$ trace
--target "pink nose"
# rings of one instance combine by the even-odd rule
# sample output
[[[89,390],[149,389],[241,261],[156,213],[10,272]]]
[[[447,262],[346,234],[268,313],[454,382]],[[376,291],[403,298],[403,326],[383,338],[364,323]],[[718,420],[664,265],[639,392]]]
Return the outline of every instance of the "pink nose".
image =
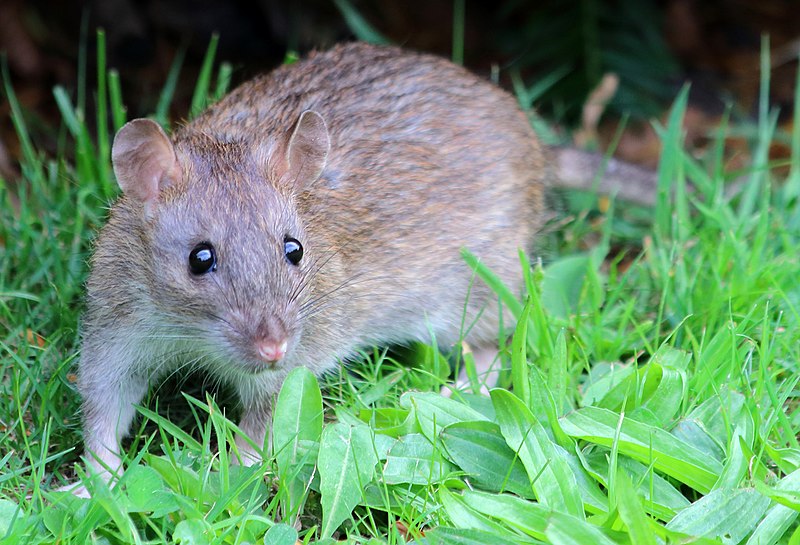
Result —
[[[260,341],[256,343],[257,351],[261,359],[268,363],[273,363],[278,361],[284,357],[287,349],[287,341],[278,342],[270,341]]]

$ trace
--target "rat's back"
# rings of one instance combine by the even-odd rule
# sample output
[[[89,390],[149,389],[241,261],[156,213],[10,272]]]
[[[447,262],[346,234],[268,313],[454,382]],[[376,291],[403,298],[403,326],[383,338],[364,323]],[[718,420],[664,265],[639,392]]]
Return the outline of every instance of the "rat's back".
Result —
[[[370,323],[372,333],[355,341],[366,342],[426,336],[431,323],[444,343],[454,342],[460,333],[454,327],[462,318],[465,297],[471,290],[473,303],[467,307],[468,320],[492,305],[496,297],[472,275],[459,253],[463,247],[474,253],[516,292],[522,287],[518,248],[529,249],[542,218],[544,181],[547,176],[542,151],[526,117],[508,93],[444,59],[394,48],[352,43],[316,54],[241,85],[186,128],[226,141],[237,141],[268,147],[284,138],[303,111],[314,110],[324,118],[330,137],[330,151],[322,176],[306,194],[298,196],[298,206],[313,242],[337,253],[352,276],[361,278],[351,294],[358,310],[349,317],[355,325]],[[496,339],[497,311],[488,310],[496,315],[474,330],[479,337]],[[423,311],[429,324],[420,323],[419,313]]]

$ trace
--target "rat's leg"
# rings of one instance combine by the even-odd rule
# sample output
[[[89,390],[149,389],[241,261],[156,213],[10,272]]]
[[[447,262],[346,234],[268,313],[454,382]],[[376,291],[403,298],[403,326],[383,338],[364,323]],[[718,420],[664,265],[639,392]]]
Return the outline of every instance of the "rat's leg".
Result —
[[[262,461],[261,451],[267,448],[266,440],[271,422],[271,396],[265,393],[273,391],[268,384],[262,384],[260,380],[253,380],[249,381],[243,381],[236,385],[243,407],[243,412],[239,423],[239,427],[245,435],[257,445],[257,450],[241,436],[236,436],[235,443],[241,458],[241,463],[246,466],[252,466]],[[240,461],[233,457],[233,464]]]
[[[477,374],[481,387],[481,393],[488,395],[490,389],[496,387],[498,383],[502,364],[498,349],[495,345],[484,345],[473,348],[473,355]]]
[[[135,414],[134,405],[141,401],[147,391],[148,383],[146,377],[128,372],[109,372],[109,367],[115,367],[118,371],[122,366],[105,366],[92,358],[87,359],[88,355],[85,350],[82,356],[79,385],[83,400],[82,408],[84,421],[85,454],[90,471],[99,474],[106,482],[120,473],[121,465],[120,440],[128,433]]]
[[[476,373],[480,387],[480,394],[489,395],[489,390],[497,385],[501,368],[501,361],[499,357],[499,352],[495,344],[491,343],[487,344],[481,344],[473,348],[465,342],[462,345],[464,353],[471,353],[474,360]],[[446,386],[441,393],[451,398],[453,390],[464,391],[471,391],[470,387],[471,383],[466,372],[466,365],[462,364],[459,370],[459,374],[452,386]]]

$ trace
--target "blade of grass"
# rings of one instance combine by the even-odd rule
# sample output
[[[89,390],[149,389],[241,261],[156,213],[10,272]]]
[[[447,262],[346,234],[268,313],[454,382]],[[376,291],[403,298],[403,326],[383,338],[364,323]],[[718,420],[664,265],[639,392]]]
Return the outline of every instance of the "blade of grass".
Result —
[[[118,131],[126,123],[126,109],[123,102],[119,74],[117,70],[111,69],[108,73],[109,96],[114,132]]]
[[[196,83],[192,98],[190,110],[190,119],[196,118],[208,104],[209,91],[211,82],[211,74],[213,69],[213,65],[219,40],[219,34],[213,33],[206,51]]]
[[[184,59],[186,50],[185,46],[181,46],[178,50],[169,70],[166,81],[159,96],[153,118],[163,127],[169,127],[169,108],[173,98],[180,74]]]

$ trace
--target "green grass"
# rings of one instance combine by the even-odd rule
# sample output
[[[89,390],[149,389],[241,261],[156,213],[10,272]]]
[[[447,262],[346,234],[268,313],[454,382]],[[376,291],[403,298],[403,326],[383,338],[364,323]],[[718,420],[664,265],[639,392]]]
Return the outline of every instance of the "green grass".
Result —
[[[236,421],[201,391],[152,397],[141,411],[140,424],[126,448],[128,469],[115,489],[90,480],[91,501],[53,490],[72,479],[81,448],[79,402],[74,382],[82,288],[91,242],[116,191],[108,160],[109,137],[125,118],[117,75],[101,64],[97,95],[105,105],[92,116],[61,87],[53,93],[63,116],[55,158],[44,155],[28,130],[5,71],[4,84],[22,147],[22,180],[12,188],[0,183],[0,452],[0,543],[104,543],[324,543],[346,538],[356,543],[504,544],[800,543],[800,451],[796,394],[800,354],[800,128],[791,137],[793,156],[788,181],[772,179],[767,156],[777,119],[764,98],[752,141],[753,161],[737,194],[726,194],[722,139],[701,163],[683,151],[680,124],[688,94],[680,93],[661,132],[664,143],[658,200],[652,210],[633,210],[622,202],[590,217],[584,207],[596,205],[593,197],[569,195],[563,228],[542,239],[549,249],[546,265],[526,269],[529,296],[520,302],[497,286],[498,295],[520,318],[505,356],[510,370],[489,397],[469,394],[448,399],[438,394],[449,361],[431,346],[396,354],[377,349],[365,353],[362,361],[320,382],[302,368],[292,372],[274,407],[274,444],[263,465],[247,468],[230,465]],[[193,111],[222,94],[231,72],[224,64],[214,76],[212,47],[193,101]],[[178,60],[158,105],[164,119],[180,65]],[[490,271],[477,268],[479,277],[494,285]],[[620,246],[630,248],[626,257],[611,252]]]

